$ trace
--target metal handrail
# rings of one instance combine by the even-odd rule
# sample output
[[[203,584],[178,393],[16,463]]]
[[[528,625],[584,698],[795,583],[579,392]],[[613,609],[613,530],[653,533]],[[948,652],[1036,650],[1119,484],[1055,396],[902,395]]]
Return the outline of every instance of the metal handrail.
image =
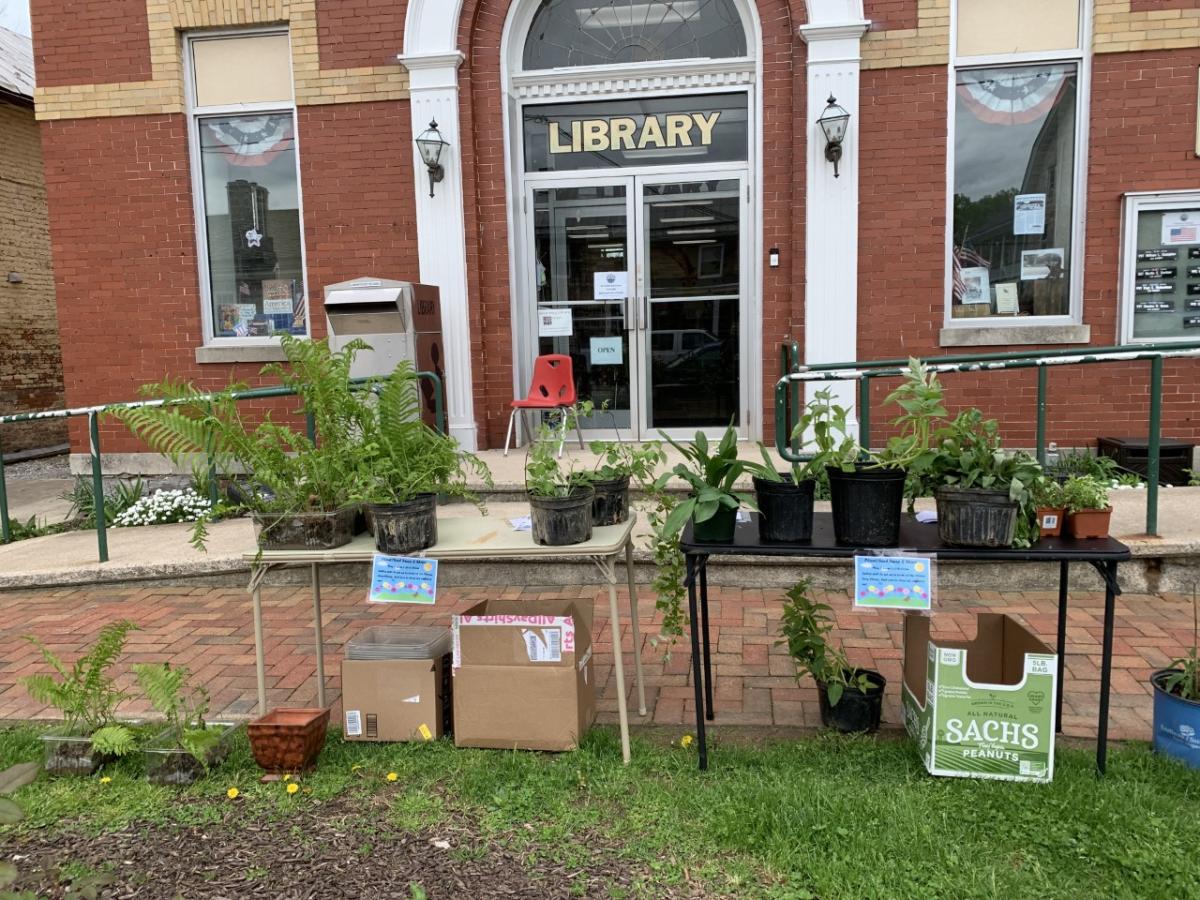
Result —
[[[203,402],[215,399],[218,394],[205,394],[182,401],[163,399],[120,402],[104,405],[0,415],[0,425],[16,423],[86,416],[88,420],[90,465],[93,485],[99,558],[100,562],[108,562],[107,527],[103,506],[103,478],[99,431],[99,415],[111,410],[155,407],[185,402]],[[431,381],[434,391],[434,426],[443,434],[448,433],[444,401],[444,387],[439,374],[428,371],[417,371],[415,377]],[[12,536],[2,449],[0,447],[0,543],[8,543]],[[236,402],[297,395],[293,389],[280,386],[234,391],[232,397]],[[209,474],[210,494],[216,494],[216,482],[213,462],[210,457],[207,462]],[[306,413],[306,429],[310,440],[315,440],[315,422],[311,413]],[[351,386],[367,386],[374,379],[366,378],[351,379]],[[215,503],[216,496],[209,496]]]
[[[1046,449],[1047,371],[1051,366],[1143,361],[1150,362],[1150,405],[1148,415],[1148,441],[1146,534],[1157,536],[1163,365],[1164,359],[1200,357],[1200,341],[1145,344],[1136,346],[1027,351],[929,357],[923,360],[930,371],[940,374],[959,372],[983,372],[1035,368],[1037,372],[1036,432],[1036,457],[1044,466]],[[793,385],[816,381],[857,381],[859,385],[859,444],[870,447],[870,387],[873,379],[905,376],[908,359],[802,364],[799,343],[794,341],[780,346],[781,376],[775,387],[776,445],[782,459],[793,462],[803,459],[792,445],[791,431],[801,416],[804,399],[802,390],[793,390]]]

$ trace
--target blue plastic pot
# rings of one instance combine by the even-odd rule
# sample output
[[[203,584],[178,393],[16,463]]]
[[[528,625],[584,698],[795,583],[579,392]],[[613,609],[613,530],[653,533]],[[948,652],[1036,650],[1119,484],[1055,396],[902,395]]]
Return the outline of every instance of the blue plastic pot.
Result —
[[[1200,702],[1187,700],[1168,692],[1163,686],[1165,679],[1176,670],[1164,669],[1155,673],[1150,680],[1154,690],[1153,725],[1153,747],[1156,752],[1178,759],[1192,768],[1200,768]]]

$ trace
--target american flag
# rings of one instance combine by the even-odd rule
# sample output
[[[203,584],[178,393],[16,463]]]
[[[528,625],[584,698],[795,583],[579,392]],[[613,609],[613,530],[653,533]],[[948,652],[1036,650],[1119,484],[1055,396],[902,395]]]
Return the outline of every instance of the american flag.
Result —
[[[1171,243],[1194,243],[1198,242],[1198,233],[1197,226],[1193,225],[1188,225],[1184,226],[1171,226],[1169,235]]]
[[[953,293],[955,301],[960,301],[967,290],[962,275],[962,269],[976,267],[990,268],[990,262],[975,251],[967,247],[955,245],[953,252]]]

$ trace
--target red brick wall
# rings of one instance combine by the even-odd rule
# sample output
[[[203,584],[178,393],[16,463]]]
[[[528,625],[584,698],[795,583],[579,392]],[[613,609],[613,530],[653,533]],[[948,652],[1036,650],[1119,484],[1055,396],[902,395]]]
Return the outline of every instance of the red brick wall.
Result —
[[[327,69],[378,66],[392,66],[403,47],[404,26],[407,4],[404,0],[382,3],[371,0],[317,0],[318,44],[321,69]]]
[[[146,4],[145,0],[104,0],[100,2],[74,2],[70,0],[31,0],[31,19],[35,51],[35,63],[38,87],[150,80],[152,76]]]
[[[472,346],[475,386],[475,411],[482,447],[502,445],[513,392],[510,346],[512,333],[504,159],[497,143],[503,132],[500,53],[501,35],[511,0],[466,0],[459,27],[459,45],[468,56],[460,73],[461,131],[474,138],[463,146],[469,290],[473,305]],[[761,174],[764,197],[764,251],[775,245],[783,251],[780,268],[768,269],[763,261],[764,282],[762,286],[764,375],[761,389],[769,428],[773,417],[773,386],[776,379],[778,346],[790,331],[802,339],[805,127],[804,110],[805,49],[794,29],[805,21],[803,0],[761,0],[758,5],[763,30],[764,124],[765,168]]]
[[[864,15],[871,23],[871,31],[914,29],[918,24],[918,0],[864,0]]]
[[[1130,8],[1133,13],[1171,9],[1195,9],[1200,7],[1198,0],[1131,0]]]

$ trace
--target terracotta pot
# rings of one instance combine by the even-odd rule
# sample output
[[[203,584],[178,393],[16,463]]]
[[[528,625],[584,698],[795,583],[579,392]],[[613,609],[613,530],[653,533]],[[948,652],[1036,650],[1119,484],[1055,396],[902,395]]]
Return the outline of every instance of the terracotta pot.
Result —
[[[1067,518],[1067,527],[1071,537],[1077,539],[1108,538],[1112,509],[1110,505],[1102,510],[1084,510],[1069,514]]]
[[[299,772],[311,768],[324,745],[330,714],[330,709],[300,708],[280,708],[246,725],[252,751],[258,765],[268,772]]]
[[[1057,507],[1039,507],[1037,511],[1037,519],[1041,537],[1059,536],[1062,532],[1065,515],[1065,508]]]

